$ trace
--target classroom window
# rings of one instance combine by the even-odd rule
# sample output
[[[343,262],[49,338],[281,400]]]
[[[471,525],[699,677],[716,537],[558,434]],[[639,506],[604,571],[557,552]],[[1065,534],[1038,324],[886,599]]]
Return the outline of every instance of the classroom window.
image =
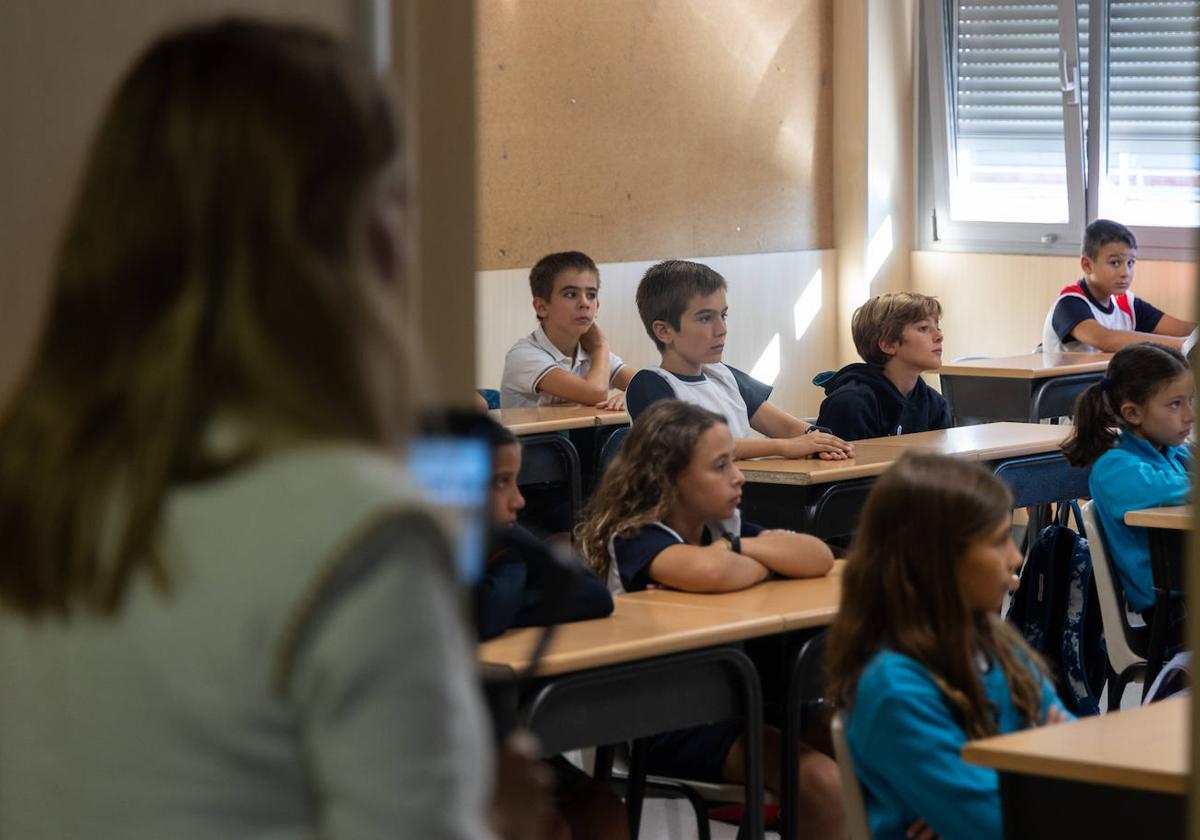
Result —
[[[1200,130],[1200,2],[1135,2],[1111,0],[1100,54],[1106,76],[1102,82],[1102,111],[1106,113],[1107,142],[1100,148],[1097,173],[1099,214],[1137,225],[1175,228],[1200,226],[1200,150],[1196,141]]]
[[[921,178],[922,246],[954,249],[1057,253],[1077,253],[1081,230],[1092,218],[1112,217],[1137,227],[1145,251],[1172,257],[1188,255],[1200,216],[1200,152],[1196,140],[1200,127],[1200,0],[1042,0],[922,0]]]

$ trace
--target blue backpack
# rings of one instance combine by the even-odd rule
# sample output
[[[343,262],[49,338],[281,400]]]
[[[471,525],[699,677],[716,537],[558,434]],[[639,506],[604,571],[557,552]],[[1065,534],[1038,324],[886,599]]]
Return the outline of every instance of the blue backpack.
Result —
[[[1067,527],[1068,513],[1074,509],[1077,523],[1082,521],[1077,502],[1059,503],[1056,519],[1038,533],[1021,570],[1020,585],[1010,603],[1007,617],[1031,646],[1047,661],[1056,677],[1058,694],[1067,709],[1077,716],[1096,715],[1100,710],[1099,700],[1107,675],[1107,655],[1087,539]]]

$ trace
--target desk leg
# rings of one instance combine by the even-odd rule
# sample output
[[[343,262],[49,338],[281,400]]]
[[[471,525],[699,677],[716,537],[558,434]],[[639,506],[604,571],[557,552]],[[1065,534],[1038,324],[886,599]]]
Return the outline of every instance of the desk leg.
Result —
[[[799,786],[798,767],[802,736],[811,728],[815,711],[819,714],[823,707],[822,699],[825,692],[824,665],[825,628],[794,631],[788,641],[789,661],[787,668],[789,676],[784,702],[782,726],[780,811],[780,840],[797,840],[800,829],[796,805],[796,794]],[[824,745],[810,744],[824,750]]]
[[[1181,532],[1151,527],[1148,534],[1153,578],[1155,583],[1155,603],[1154,618],[1151,628],[1146,670],[1143,685],[1143,701],[1164,664],[1166,640],[1171,618],[1171,592],[1180,589],[1183,584],[1181,575],[1182,563],[1172,562],[1181,558],[1182,550]]]
[[[593,777],[597,782],[607,785],[611,782],[615,750],[613,745],[604,745],[595,747],[595,756],[593,770]]]
[[[630,756],[626,789],[626,805],[629,824],[629,835],[632,840],[638,840],[646,785],[646,777],[647,773],[646,762],[648,743],[646,739],[638,739],[633,745]]]

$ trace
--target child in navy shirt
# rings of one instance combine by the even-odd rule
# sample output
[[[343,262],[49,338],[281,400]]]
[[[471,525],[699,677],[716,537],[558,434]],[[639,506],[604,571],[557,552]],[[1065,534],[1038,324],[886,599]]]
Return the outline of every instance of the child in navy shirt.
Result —
[[[668,259],[649,268],[638,285],[636,296],[639,313],[647,333],[661,353],[661,366],[644,368],[632,377],[626,393],[628,410],[635,421],[655,400],[676,399],[699,405],[722,416],[734,438],[738,459],[775,455],[790,458],[820,457],[824,459],[844,459],[853,455],[852,445],[779,409],[768,402],[772,388],[722,361],[727,332],[726,279],[702,263]],[[766,437],[752,437],[752,430]]]
[[[869,495],[843,579],[841,605],[827,642],[828,693],[846,714],[846,735],[864,793],[872,837],[887,840],[933,834],[944,840],[1000,840],[1004,836],[996,771],[965,763],[960,755],[966,741],[1068,719],[1036,655],[999,615],[1005,596],[1017,586],[1021,556],[1011,541],[1011,496],[1003,483],[979,465],[944,456],[909,453],[880,478]]]
[[[827,397],[821,404],[817,423],[848,441],[949,428],[952,422],[945,399],[922,380],[921,373],[939,369],[942,361],[941,305],[935,298],[918,293],[900,292],[879,295],[870,299],[854,312],[851,322],[852,339],[864,362],[849,365],[836,372],[821,373],[814,380],[814,384],[824,387]]]
[[[517,515],[526,503],[517,484],[521,461],[520,445],[512,432],[489,418],[480,418],[478,422],[488,431],[493,453],[493,468],[490,495],[490,516],[493,527],[517,537],[501,541],[501,545],[491,547],[483,577],[476,585],[474,595],[476,625],[481,640],[492,638],[512,627],[538,626],[603,617],[613,612],[612,599],[605,587],[581,566],[564,602],[549,604],[543,596],[547,585],[545,563],[531,563],[521,544],[538,548],[538,539],[516,523]]]
[[[1178,349],[1195,325],[1164,313],[1143,299],[1136,298],[1131,290],[1136,265],[1137,241],[1130,228],[1113,221],[1098,218],[1085,229],[1081,264],[1083,278],[1061,290],[1044,322],[1042,344],[1044,352],[1080,351],[1095,350],[1113,352],[1132,343],[1151,341]]]
[[[729,592],[749,587],[772,576],[813,577],[828,573],[834,560],[829,547],[814,537],[786,531],[766,531],[741,519],[738,508],[744,478],[734,463],[734,440],[722,416],[678,400],[661,400],[646,410],[633,426],[620,452],[608,467],[591,502],[579,535],[586,558],[614,592],[642,590],[652,586],[695,592]],[[741,781],[741,727],[733,721],[671,733],[653,738],[646,762],[651,773],[708,781]],[[829,757],[805,746],[800,761],[799,814],[814,838],[846,835],[836,766]],[[767,787],[779,792],[780,762],[768,760],[764,769]],[[780,731],[767,727],[767,755],[778,755]]]
[[[614,605],[607,589],[581,566],[564,601],[556,603],[547,599],[547,557],[536,563],[531,556],[538,551],[538,540],[515,523],[517,514],[525,505],[517,482],[521,459],[520,445],[511,431],[486,417],[478,420],[492,444],[493,474],[489,496],[490,517],[494,527],[517,538],[504,540],[504,547],[491,551],[484,576],[474,589],[474,611],[480,640],[492,638],[513,627],[538,626],[603,617],[611,614]],[[544,837],[601,838],[605,840],[626,840],[629,834],[623,804],[606,785],[599,783],[559,755],[545,761],[555,780],[555,807],[544,828]]]

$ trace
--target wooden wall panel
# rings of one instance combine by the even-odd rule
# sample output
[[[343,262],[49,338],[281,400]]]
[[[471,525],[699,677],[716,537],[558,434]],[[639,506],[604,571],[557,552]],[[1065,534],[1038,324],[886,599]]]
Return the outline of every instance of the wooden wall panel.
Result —
[[[480,269],[527,267],[547,252],[577,247],[605,264],[693,254],[737,254],[829,248],[832,244],[831,185],[831,0],[756,0],[744,3],[624,0],[478,0],[478,161],[480,180]]]

